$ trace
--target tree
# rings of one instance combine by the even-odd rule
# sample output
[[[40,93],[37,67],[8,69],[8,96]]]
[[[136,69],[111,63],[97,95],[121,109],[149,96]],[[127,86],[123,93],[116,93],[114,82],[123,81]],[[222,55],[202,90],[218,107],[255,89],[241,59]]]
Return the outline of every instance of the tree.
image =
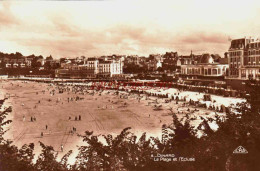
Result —
[[[31,66],[33,67],[31,68],[38,68],[42,66],[41,62],[39,62],[37,57],[33,58]]]
[[[162,72],[164,71],[162,67],[158,67],[157,70],[157,71]]]
[[[50,61],[48,61],[44,63],[44,69],[48,70],[52,68],[51,63],[50,65]]]
[[[20,52],[16,52],[14,56],[16,58],[22,58],[23,56]]]
[[[20,150],[16,146],[12,145],[12,141],[6,140],[2,137],[6,132],[3,127],[8,124],[11,123],[11,120],[5,120],[7,115],[12,111],[12,107],[10,107],[1,112],[0,113],[0,170],[7,171],[11,171],[24,170],[33,171],[33,165],[32,161],[33,157],[33,153],[32,152],[34,148],[33,144],[28,145],[24,145]]]

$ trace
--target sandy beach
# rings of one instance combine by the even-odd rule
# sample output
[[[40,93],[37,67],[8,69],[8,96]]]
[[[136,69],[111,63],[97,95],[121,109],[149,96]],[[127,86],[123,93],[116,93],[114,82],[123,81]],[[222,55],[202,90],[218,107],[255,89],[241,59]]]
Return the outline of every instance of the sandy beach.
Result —
[[[9,81],[1,80],[0,93],[0,98],[9,97],[4,106],[12,106],[13,112],[7,117],[13,121],[8,127],[10,129],[5,137],[15,142],[13,143],[19,147],[26,143],[35,143],[35,154],[39,153],[41,149],[38,142],[40,141],[48,145],[52,145],[56,151],[64,155],[67,151],[76,149],[78,145],[83,145],[82,140],[75,134],[84,134],[85,130],[92,131],[97,135],[102,134],[110,134],[115,135],[121,132],[125,127],[132,127],[132,132],[139,136],[144,132],[147,132],[147,135],[161,137],[161,128],[163,124],[172,124],[172,117],[169,113],[170,107],[175,112],[179,111],[178,117],[183,117],[188,109],[192,111],[196,108],[189,106],[183,106],[183,101],[176,104],[175,100],[165,104],[165,99],[159,99],[156,97],[147,97],[144,95],[139,96],[135,94],[128,95],[124,92],[120,92],[117,96],[114,91],[106,90],[101,93],[86,93],[82,94],[69,91],[58,93],[57,86],[44,83],[16,81]],[[193,125],[198,125],[200,122],[199,116],[213,116],[216,112],[203,108],[197,108],[198,110],[189,115],[195,118],[192,122]],[[154,104],[162,104],[161,110],[154,110]],[[64,147],[64,152],[59,151],[62,144]],[[70,132],[76,127],[76,131]],[[79,114],[82,119],[79,121]]]

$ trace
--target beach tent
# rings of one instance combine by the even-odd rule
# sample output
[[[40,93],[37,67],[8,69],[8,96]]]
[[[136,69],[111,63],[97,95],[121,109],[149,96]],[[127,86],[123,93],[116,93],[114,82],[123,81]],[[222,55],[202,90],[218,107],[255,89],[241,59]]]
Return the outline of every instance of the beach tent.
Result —
[[[222,104],[220,108],[222,109],[220,109],[222,113],[223,112],[226,112],[226,107]]]
[[[209,94],[205,94],[204,97],[204,101],[211,101],[211,96]]]

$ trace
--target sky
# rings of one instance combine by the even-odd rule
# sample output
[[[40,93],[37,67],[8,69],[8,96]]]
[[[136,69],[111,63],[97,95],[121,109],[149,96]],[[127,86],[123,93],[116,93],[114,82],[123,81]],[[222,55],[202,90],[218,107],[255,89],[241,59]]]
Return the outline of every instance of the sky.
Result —
[[[230,44],[229,39],[241,38],[247,36],[258,37],[260,34],[260,1],[254,0],[213,0],[160,0],[156,1],[150,0],[115,0],[71,1],[25,1],[0,1],[0,51],[7,53],[21,52],[24,56],[32,54],[47,56],[51,55],[55,58],[84,56],[89,57],[114,54],[147,56],[150,54],[163,54],[170,51],[177,51],[179,55],[189,55],[192,49],[194,54],[211,53],[217,53],[222,56],[228,49]]]

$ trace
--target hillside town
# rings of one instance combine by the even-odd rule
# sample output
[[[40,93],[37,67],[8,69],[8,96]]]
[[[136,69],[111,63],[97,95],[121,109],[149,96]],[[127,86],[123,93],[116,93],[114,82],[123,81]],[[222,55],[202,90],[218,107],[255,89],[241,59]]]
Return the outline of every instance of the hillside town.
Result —
[[[255,38],[247,37],[231,40],[230,46],[225,54],[210,54],[212,53],[195,54],[191,51],[190,55],[181,55],[176,52],[167,52],[164,54],[151,54],[147,57],[134,55],[115,55],[96,57],[88,57],[82,56],[74,58],[64,58],[56,59],[50,55],[46,57],[33,55],[25,56],[18,52],[9,54],[0,53],[0,74],[10,77],[37,77],[50,78],[73,79],[122,80],[136,79],[147,80],[154,80],[179,82],[191,85],[218,86],[223,86],[238,90],[245,90],[246,81],[251,80],[260,80],[260,40]]]

